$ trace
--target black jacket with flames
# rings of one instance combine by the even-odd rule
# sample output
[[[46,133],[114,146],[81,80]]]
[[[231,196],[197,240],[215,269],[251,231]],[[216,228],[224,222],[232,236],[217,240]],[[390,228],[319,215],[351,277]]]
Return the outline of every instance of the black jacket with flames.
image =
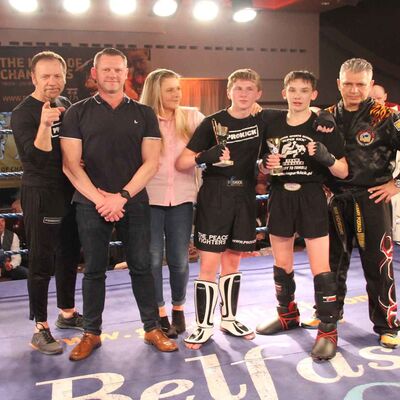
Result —
[[[345,127],[344,106],[342,101],[328,109],[333,115],[345,142],[345,154],[349,167],[349,176],[342,180],[334,178],[327,185],[335,192],[341,192],[341,188],[365,188],[383,184],[391,180],[396,156],[396,151],[400,149],[400,116],[394,113],[391,109],[376,102],[370,98],[361,103],[359,108],[354,114],[349,125]]]

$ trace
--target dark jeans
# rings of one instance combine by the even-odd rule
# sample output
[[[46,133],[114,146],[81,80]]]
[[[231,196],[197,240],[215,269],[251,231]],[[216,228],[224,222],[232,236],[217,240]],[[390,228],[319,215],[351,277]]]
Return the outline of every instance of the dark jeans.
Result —
[[[133,293],[137,303],[145,331],[150,331],[158,326],[158,310],[155,298],[153,277],[151,272],[149,256],[150,228],[150,215],[149,204],[137,202],[125,205],[125,215],[121,220],[115,223],[106,222],[99,214],[92,204],[77,204],[77,222],[85,259],[85,270],[82,287],[83,291],[83,306],[84,328],[86,332],[90,332],[98,335],[101,334],[102,318],[105,299],[105,283],[108,260],[108,249],[114,225],[124,245],[131,281]]]
[[[18,266],[8,271],[4,269],[1,272],[1,276],[12,279],[13,280],[18,280],[27,279],[28,275],[28,268],[27,268],[23,266]]]
[[[74,298],[77,269],[79,259],[80,245],[75,218],[75,208],[69,204],[70,195],[59,188],[50,189],[22,186],[21,193],[21,200],[24,217],[24,223],[29,253],[28,287],[30,304],[30,319],[42,322],[47,321],[48,287],[51,277],[55,272],[57,292],[57,306],[62,309],[75,308]]]
[[[159,307],[164,306],[165,302],[163,296],[163,287],[162,264],[164,252],[164,235],[165,237],[165,247],[166,259],[170,274],[170,282],[172,302],[173,305],[181,305],[185,303],[186,293],[186,289],[189,275],[188,262],[188,250],[193,220],[193,204],[188,202],[175,206],[151,206],[151,238],[150,251],[152,272],[154,277],[157,303]]]

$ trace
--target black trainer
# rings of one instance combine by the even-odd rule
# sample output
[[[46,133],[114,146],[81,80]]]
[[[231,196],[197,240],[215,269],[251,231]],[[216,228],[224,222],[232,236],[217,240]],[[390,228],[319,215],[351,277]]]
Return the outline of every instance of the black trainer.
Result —
[[[52,355],[61,354],[63,351],[62,345],[57,341],[53,337],[49,329],[42,329],[38,332],[33,334],[31,342],[31,346],[40,352],[47,355]]]
[[[83,324],[83,316],[77,312],[74,312],[73,316],[70,318],[64,318],[60,313],[55,323],[56,327],[60,329],[74,329],[82,331],[84,331]]]

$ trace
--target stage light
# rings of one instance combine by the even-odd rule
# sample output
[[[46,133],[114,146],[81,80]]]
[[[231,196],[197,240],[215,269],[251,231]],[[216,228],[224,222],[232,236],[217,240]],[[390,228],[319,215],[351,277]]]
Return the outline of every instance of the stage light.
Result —
[[[214,19],[215,19],[218,14],[219,10],[219,7],[216,1],[210,0],[198,0],[197,2],[196,0],[193,10],[193,14],[196,19],[203,21],[210,21]]]
[[[251,21],[256,18],[257,13],[252,6],[252,2],[249,0],[232,0],[232,5],[233,17],[233,21],[242,23]]]
[[[63,6],[66,11],[71,13],[74,14],[81,14],[86,12],[90,7],[90,0],[63,0]]]
[[[127,15],[133,13],[136,9],[137,5],[137,1],[135,0],[109,0],[109,6],[112,12],[119,15]]]
[[[154,3],[153,10],[154,14],[161,17],[167,17],[173,15],[176,11],[178,6],[177,1],[173,0],[158,0]]]
[[[37,0],[9,0],[10,5],[15,9],[20,12],[24,12],[28,13],[36,11],[38,7],[38,3]]]

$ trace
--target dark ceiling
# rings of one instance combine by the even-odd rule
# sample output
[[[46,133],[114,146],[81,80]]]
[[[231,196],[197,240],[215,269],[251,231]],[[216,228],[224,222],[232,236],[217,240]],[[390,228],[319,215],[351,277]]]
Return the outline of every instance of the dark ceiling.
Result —
[[[345,6],[351,5],[353,6],[357,4],[360,0],[252,0],[254,8],[278,11],[308,12],[316,12],[320,13],[328,11]]]
[[[325,27],[332,27],[353,41],[364,47],[375,54],[385,59],[389,62],[400,66],[400,36],[399,32],[400,10],[400,0],[361,0],[356,7],[345,7],[336,9],[326,13],[321,14],[320,24],[321,28]]]

